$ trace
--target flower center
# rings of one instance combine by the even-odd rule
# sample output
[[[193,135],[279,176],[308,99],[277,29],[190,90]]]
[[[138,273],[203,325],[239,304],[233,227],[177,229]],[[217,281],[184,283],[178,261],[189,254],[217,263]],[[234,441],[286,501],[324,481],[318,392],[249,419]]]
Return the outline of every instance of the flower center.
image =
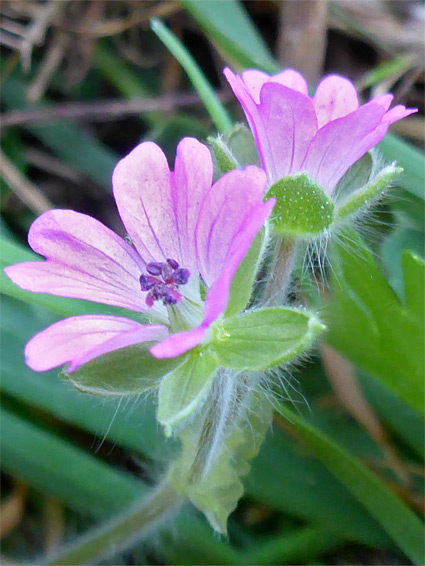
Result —
[[[162,300],[164,305],[172,305],[183,300],[183,297],[178,290],[179,287],[186,284],[190,277],[189,269],[181,268],[176,260],[169,258],[164,262],[151,262],[146,265],[146,269],[147,273],[140,276],[140,280],[141,290],[148,292],[146,299],[146,304],[151,308],[156,301]]]

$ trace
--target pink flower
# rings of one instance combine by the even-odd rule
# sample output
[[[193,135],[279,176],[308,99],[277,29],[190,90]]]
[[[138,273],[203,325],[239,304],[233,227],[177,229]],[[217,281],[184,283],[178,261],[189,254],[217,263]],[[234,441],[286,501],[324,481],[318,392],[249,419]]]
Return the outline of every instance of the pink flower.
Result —
[[[210,325],[226,310],[231,281],[250,244],[270,213],[274,202],[262,203],[266,179],[264,172],[255,166],[227,173],[212,186],[213,164],[208,148],[194,139],[185,138],[178,146],[174,172],[170,172],[165,155],[158,146],[150,142],[142,143],[118,164],[113,175],[114,194],[120,215],[133,245],[122,239],[94,218],[69,210],[54,210],[46,212],[32,224],[29,234],[29,243],[33,250],[45,257],[47,261],[28,262],[8,267],[4,271],[18,286],[30,291],[81,299],[117,306],[147,315],[153,324],[143,324],[120,316],[104,315],[75,316],[54,324],[32,338],[25,349],[27,364],[36,371],[43,371],[69,362],[71,372],[83,364],[105,353],[142,342],[158,342],[149,351],[157,358],[177,357],[203,342]],[[201,285],[206,288],[205,302],[201,297]]]
[[[400,105],[388,110],[394,96],[388,94],[375,98],[365,105],[360,106],[355,88],[349,80],[336,75],[330,75],[320,82],[313,97],[309,96],[307,84],[301,73],[288,69],[272,77],[258,70],[247,70],[239,77],[226,67],[224,73],[234,93],[241,104],[256,142],[262,166],[267,173],[269,185],[291,174],[305,172],[330,195],[347,169],[384,138],[390,124],[416,111]]]

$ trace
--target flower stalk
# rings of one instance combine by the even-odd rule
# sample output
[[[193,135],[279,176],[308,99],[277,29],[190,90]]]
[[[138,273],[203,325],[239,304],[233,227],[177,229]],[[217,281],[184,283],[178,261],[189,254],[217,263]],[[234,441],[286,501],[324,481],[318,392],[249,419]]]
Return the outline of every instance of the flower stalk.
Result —
[[[166,480],[148,497],[144,497],[129,510],[110,522],[90,532],[62,551],[44,562],[49,566],[55,566],[92,563],[121,552],[143,539],[156,525],[168,515],[177,509],[183,500]]]

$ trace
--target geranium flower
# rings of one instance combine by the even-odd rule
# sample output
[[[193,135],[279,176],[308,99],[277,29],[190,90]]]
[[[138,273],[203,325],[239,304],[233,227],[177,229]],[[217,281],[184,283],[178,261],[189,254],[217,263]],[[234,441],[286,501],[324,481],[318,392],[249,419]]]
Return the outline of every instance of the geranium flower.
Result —
[[[238,266],[272,209],[274,202],[262,203],[266,179],[264,172],[255,166],[227,173],[212,186],[213,166],[211,156],[207,147],[194,139],[185,138],[178,146],[174,172],[170,172],[165,155],[155,143],[143,142],[118,164],[113,175],[114,194],[118,210],[132,244],[126,241],[92,217],[69,210],[51,210],[39,217],[30,228],[29,246],[48,260],[22,263],[4,269],[8,276],[23,289],[65,297],[84,299],[124,308],[147,315],[152,324],[145,324],[123,317],[112,315],[89,315],[75,316],[53,324],[30,340],[25,349],[27,363],[34,371],[43,371],[70,362],[68,373],[100,355],[141,342],[157,342],[149,351],[157,358],[177,357],[198,345],[205,339],[209,328],[224,312],[228,301],[230,284]]]
[[[288,175],[305,172],[330,195],[345,172],[366,153],[383,139],[390,124],[416,111],[399,105],[389,110],[393,96],[389,94],[377,97],[360,107],[355,86],[348,80],[338,75],[330,75],[320,82],[313,97],[309,96],[307,83],[300,73],[290,69],[273,76],[257,70],[247,70],[239,77],[226,67],[224,73],[232,89],[242,106],[251,130],[255,138],[262,166],[267,173],[269,186]]]

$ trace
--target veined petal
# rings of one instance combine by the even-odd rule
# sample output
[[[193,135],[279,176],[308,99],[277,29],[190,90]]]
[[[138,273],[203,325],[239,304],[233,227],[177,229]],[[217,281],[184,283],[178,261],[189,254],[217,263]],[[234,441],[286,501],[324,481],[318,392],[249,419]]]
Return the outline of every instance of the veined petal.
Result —
[[[255,205],[249,210],[237,232],[234,233],[233,238],[228,247],[228,252],[222,265],[221,272],[207,293],[204,312],[204,318],[201,326],[210,325],[225,311],[229,297],[230,286],[233,278],[239,265],[245,256],[254,238],[269,216],[275,204],[275,199],[271,198],[267,202],[257,205]]]
[[[264,156],[271,165],[267,168],[269,184],[294,172],[298,172],[301,164],[304,159],[309,145],[317,130],[317,123],[316,114],[311,99],[303,94],[277,83],[269,82],[264,85],[260,95],[261,101],[259,112],[263,126],[258,141],[261,145]]]
[[[160,148],[152,142],[144,142],[139,145],[117,164],[113,174],[113,184],[114,194],[120,216],[131,239],[139,253],[146,263],[152,261],[161,261],[169,257],[180,261],[180,252],[170,174],[166,157]]]
[[[267,82],[271,80],[271,76],[261,71],[253,69],[243,71],[242,75],[242,79],[245,84],[247,88],[249,93],[254,100],[256,104],[260,104],[260,92],[263,85]]]
[[[270,82],[279,84],[308,96],[308,87],[307,83],[302,75],[293,69],[287,69],[280,73],[271,76],[261,71],[252,69],[242,72],[242,78],[256,104],[260,104],[260,91],[264,84]]]
[[[122,317],[103,315],[86,315],[68,318],[52,325],[32,338],[25,347],[26,364],[35,371],[45,371],[69,363],[68,374],[83,364],[93,359],[109,352],[143,342],[161,340],[167,336],[169,330],[163,325],[149,325],[145,326],[135,321]]]
[[[234,170],[221,177],[214,185],[203,201],[196,228],[195,237],[198,269],[208,288],[220,276],[229,253],[233,240],[243,224],[247,215],[253,207],[261,207],[266,184],[266,177],[262,170],[254,166],[250,166],[242,170]]]
[[[350,114],[359,108],[359,103],[356,89],[352,83],[347,79],[337,75],[331,75],[324,78],[319,84],[314,95],[313,102],[317,117],[319,129],[327,123]]]
[[[30,245],[34,251],[46,257],[47,261],[28,262],[11,266],[5,269],[6,274],[20,287],[27,290],[66,297],[83,299],[121,307],[142,312],[146,311],[143,294],[140,289],[139,278],[144,266],[142,261],[129,244],[92,217],[69,210],[51,210],[40,216],[31,227],[28,238]]]
[[[359,158],[384,137],[387,128],[379,127],[385,111],[382,105],[370,103],[361,107],[356,111],[344,117],[332,121],[319,130],[310,145],[305,161],[302,165],[301,169],[306,172],[321,186],[330,194],[339,180],[352,164],[356,162]]]
[[[298,72],[292,69],[287,69],[282,72],[272,76],[270,79],[270,82],[275,82],[308,96],[308,86],[306,81],[302,75]]]
[[[239,101],[243,109],[250,128],[255,140],[262,167],[267,172],[268,176],[272,178],[275,173],[273,157],[268,149],[267,132],[265,128],[259,112],[259,108],[243,80],[232,72],[229,68],[225,68],[223,72],[231,87],[233,92]]]
[[[194,236],[200,210],[204,197],[211,189],[213,177],[213,164],[210,151],[205,145],[193,138],[185,138],[178,144],[175,165],[175,170],[172,176],[172,182],[173,190],[172,195],[176,218],[177,232],[174,237],[178,239],[180,258],[182,265],[193,273],[196,271],[196,259],[195,240]]]

